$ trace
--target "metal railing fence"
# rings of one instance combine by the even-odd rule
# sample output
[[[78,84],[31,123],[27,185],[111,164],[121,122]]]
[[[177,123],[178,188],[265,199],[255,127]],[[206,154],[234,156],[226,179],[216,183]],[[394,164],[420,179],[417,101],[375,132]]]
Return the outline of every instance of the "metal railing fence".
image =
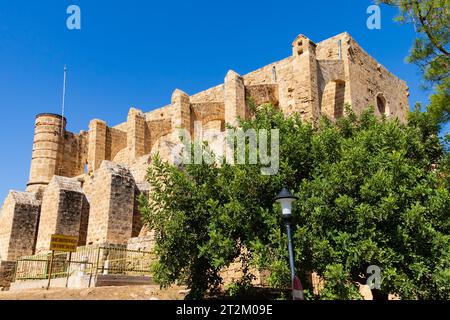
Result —
[[[151,265],[154,260],[154,253],[147,251],[129,250],[119,246],[100,246],[96,247],[89,246],[78,248],[77,252],[69,253],[55,252],[53,258],[51,279],[68,277],[77,272],[82,272],[86,275],[108,274],[123,275],[151,275],[150,271]],[[14,281],[39,280],[48,279],[51,260],[51,253],[22,257],[17,260]]]

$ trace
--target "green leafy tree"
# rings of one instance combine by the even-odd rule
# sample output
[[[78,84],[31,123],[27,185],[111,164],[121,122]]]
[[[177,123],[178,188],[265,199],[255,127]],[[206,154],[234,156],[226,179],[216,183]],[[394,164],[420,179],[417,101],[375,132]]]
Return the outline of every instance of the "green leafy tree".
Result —
[[[179,167],[167,164],[156,157],[148,174],[148,180],[152,188],[150,199],[141,197],[141,210],[144,220],[150,229],[155,230],[156,238],[156,250],[159,260],[154,266],[155,278],[163,287],[179,281],[191,287],[190,298],[201,298],[208,292],[214,292],[220,283],[219,271],[240,257],[245,268],[250,262],[250,257],[244,254],[251,241],[268,236],[264,221],[266,213],[265,208],[273,207],[272,197],[285,181],[301,180],[312,168],[312,159],[308,158],[309,146],[302,141],[309,141],[313,131],[310,125],[302,124],[298,116],[286,120],[281,113],[267,107],[266,112],[258,113],[254,122],[255,128],[280,128],[282,138],[280,154],[290,155],[290,163],[286,160],[281,164],[281,173],[275,176],[261,176],[261,165],[226,165],[190,164]],[[252,123],[241,123],[246,129]],[[294,165],[299,169],[294,169],[290,166]]]
[[[430,84],[435,86],[435,92],[430,98],[430,103],[428,107],[429,113],[434,116],[439,123],[447,123],[450,118],[450,58],[449,54],[450,50],[449,46],[450,36],[450,0],[383,0],[377,2],[382,2],[389,5],[397,6],[400,10],[400,14],[396,20],[405,23],[412,23],[416,29],[417,36],[407,60],[410,63],[416,64],[421,68],[424,78],[426,84]]]
[[[141,197],[141,209],[145,222],[156,234],[156,253],[159,259],[153,267],[155,278],[163,287],[179,282],[187,284],[191,291],[190,298],[200,298],[217,290],[221,282],[220,271],[240,257],[244,266],[246,285],[250,280],[251,268],[270,271],[270,286],[280,288],[288,288],[290,284],[286,237],[279,210],[273,199],[283,185],[287,185],[299,198],[294,207],[294,224],[293,228],[296,266],[306,288],[311,292],[311,286],[306,280],[311,272],[316,272],[325,282],[320,294],[321,299],[361,299],[357,286],[366,282],[366,269],[370,264],[381,267],[382,279],[381,291],[375,291],[377,297],[393,293],[405,299],[450,299],[450,229],[449,156],[436,134],[436,124],[432,124],[433,117],[428,113],[413,112],[407,125],[396,120],[376,119],[371,108],[358,118],[347,108],[347,116],[334,123],[324,118],[316,129],[296,116],[286,117],[272,106],[264,106],[257,111],[251,120],[239,121],[243,129],[280,129],[280,169],[276,175],[269,176],[260,174],[261,165],[193,164],[174,166],[155,158],[148,174],[148,180],[153,190],[149,198]],[[209,152],[205,145],[204,152]]]

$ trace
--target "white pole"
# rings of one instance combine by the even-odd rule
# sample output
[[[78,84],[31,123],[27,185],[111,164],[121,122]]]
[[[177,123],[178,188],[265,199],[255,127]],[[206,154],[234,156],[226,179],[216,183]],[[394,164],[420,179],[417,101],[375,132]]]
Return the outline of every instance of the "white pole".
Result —
[[[104,268],[103,273],[104,275],[108,275],[109,273],[109,268],[110,262],[109,260],[105,260],[104,264]]]
[[[65,104],[66,90],[67,72],[67,67],[68,66],[64,65],[64,78],[63,87],[62,104],[62,119],[61,132],[61,136],[63,136],[64,126],[64,120]]]

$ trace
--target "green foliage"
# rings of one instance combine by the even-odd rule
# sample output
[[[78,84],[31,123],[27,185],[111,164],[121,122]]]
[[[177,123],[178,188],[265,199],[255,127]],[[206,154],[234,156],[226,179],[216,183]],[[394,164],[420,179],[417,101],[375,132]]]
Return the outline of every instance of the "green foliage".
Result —
[[[280,169],[276,175],[268,176],[260,174],[261,165],[187,165],[176,167],[155,158],[148,174],[148,180],[153,190],[149,199],[141,198],[141,209],[145,222],[156,233],[156,250],[159,260],[154,266],[155,278],[163,287],[179,281],[191,287],[191,298],[201,298],[217,289],[221,282],[220,271],[240,257],[244,266],[244,281],[229,287],[230,294],[239,294],[250,282],[252,268],[271,271],[269,284],[276,288],[289,288],[290,284],[286,235],[279,210],[273,199],[284,184],[300,198],[293,207],[294,219],[293,230],[296,266],[304,287],[311,291],[310,283],[306,280],[310,272],[315,272],[324,279],[324,286],[319,295],[324,299],[359,299],[358,284],[366,281],[366,270],[369,265],[379,265],[382,273],[381,294],[394,293],[405,299],[450,299],[450,211],[449,157],[436,134],[437,125],[429,113],[411,112],[409,124],[403,124],[395,120],[377,119],[370,108],[358,118],[347,107],[347,116],[334,123],[324,118],[316,128],[301,121],[297,114],[287,118],[279,111],[270,106],[263,106],[254,111],[253,119],[239,122],[242,128],[267,129],[276,128],[280,129]]]
[[[344,270],[342,264],[330,264],[325,268],[324,278],[327,279],[325,286],[320,292],[321,298],[325,300],[345,300],[347,299],[360,300],[361,296],[358,291],[357,287],[350,283],[349,284],[349,279],[351,279],[350,274]]]
[[[450,87],[448,83],[449,79],[447,79],[445,83],[437,87],[436,92],[430,96],[430,103],[427,107],[428,112],[433,118],[433,122],[437,122],[439,124],[444,124],[449,122],[450,118]]]
[[[207,289],[214,290],[220,283],[220,279],[217,275],[221,257],[211,258],[203,246],[207,245],[210,240],[210,236],[214,239],[214,230],[209,230],[209,222],[221,213],[217,210],[217,205],[221,198],[220,190],[214,190],[214,185],[217,180],[218,170],[212,166],[188,166],[184,171],[168,164],[155,157],[148,175],[148,180],[152,188],[152,198],[140,197],[140,207],[144,222],[150,229],[155,230],[156,242],[157,242],[156,251],[159,260],[153,267],[155,280],[164,287],[177,282],[186,283],[191,289],[190,296],[194,298],[202,296]]]
[[[373,115],[366,112],[349,137],[338,141],[339,158],[335,162],[324,161],[313,171],[313,178],[303,182],[300,188],[297,221],[302,227],[297,230],[297,256],[304,257],[302,265],[315,270],[326,279],[338,279],[326,282],[326,290],[329,284],[336,295],[347,294],[353,298],[351,287],[356,282],[365,283],[364,272],[368,265],[378,265],[383,271],[382,293],[395,292],[403,298],[448,298],[449,286],[438,291],[430,288],[443,280],[442,274],[448,271],[449,265],[446,261],[449,253],[449,218],[450,198],[448,185],[441,185],[436,171],[432,171],[433,165],[441,160],[443,150],[435,134],[426,134],[412,122],[406,127],[395,121],[377,121]],[[318,144],[326,144],[328,139],[322,132],[317,135]],[[425,115],[416,112],[412,117],[418,118]],[[349,281],[343,283],[341,276]],[[448,171],[441,174],[448,175]],[[431,280],[435,276],[439,278]]]
[[[414,44],[407,62],[418,64],[423,70],[426,81],[441,83],[449,78],[449,66],[450,16],[450,4],[448,0],[381,0],[386,4],[398,6],[400,10],[401,14],[397,17],[397,21],[404,22],[413,23],[417,34]]]
[[[252,287],[251,282],[253,279],[252,275],[246,272],[245,272],[243,277],[242,278],[227,285],[225,290],[228,295],[233,298],[240,297],[242,297],[250,294]]]
[[[380,2],[396,6],[400,9],[400,14],[396,20],[402,22],[414,24],[417,35],[407,61],[416,64],[421,68],[426,85],[427,84],[435,85],[435,92],[431,95],[428,110],[431,115],[442,124],[448,122],[450,118],[450,58],[449,54],[450,50],[449,46],[450,36],[450,1],[446,0],[381,0]]]

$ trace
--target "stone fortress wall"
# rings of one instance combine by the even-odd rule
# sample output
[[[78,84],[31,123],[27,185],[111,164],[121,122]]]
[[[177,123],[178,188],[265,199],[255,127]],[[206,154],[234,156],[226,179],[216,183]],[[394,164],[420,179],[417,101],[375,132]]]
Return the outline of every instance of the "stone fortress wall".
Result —
[[[321,113],[335,119],[344,114],[344,104],[348,103],[357,114],[370,105],[374,106],[377,115],[383,114],[405,121],[408,109],[408,88],[405,82],[397,78],[370,56],[345,32],[316,44],[303,35],[299,35],[292,44],[292,56],[242,76],[233,71],[228,72],[222,84],[191,96],[177,89],[173,93],[170,105],[146,113],[132,107],[129,111],[126,122],[112,127],[103,121],[97,119],[90,121],[88,130],[75,134],[66,130],[66,119],[59,115],[42,113],[36,117],[34,140],[29,181],[25,192],[11,191],[4,202],[0,217],[0,275],[11,269],[11,264],[20,257],[47,251],[51,234],[61,234],[79,236],[79,246],[108,243],[128,245],[135,249],[139,246],[139,238],[148,239],[149,234],[142,225],[135,198],[140,194],[150,192],[145,177],[152,155],[158,152],[168,161],[173,142],[171,133],[180,128],[189,130],[195,139],[194,122],[201,122],[203,130],[224,130],[227,123],[236,124],[237,117],[245,118],[249,116],[246,100],[251,97],[257,104],[271,103],[288,115],[297,112],[307,121],[316,121]],[[142,242],[148,246],[148,240]]]

